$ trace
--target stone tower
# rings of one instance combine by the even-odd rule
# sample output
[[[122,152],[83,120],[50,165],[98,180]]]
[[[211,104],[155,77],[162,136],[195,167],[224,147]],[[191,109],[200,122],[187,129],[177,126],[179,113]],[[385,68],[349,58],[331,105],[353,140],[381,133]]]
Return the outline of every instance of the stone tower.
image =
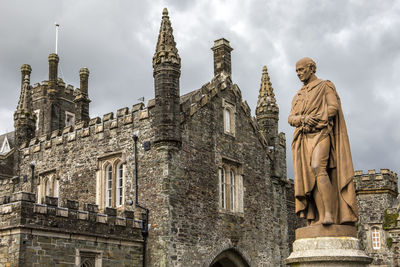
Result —
[[[181,143],[180,120],[180,90],[179,84],[181,61],[174,39],[173,32],[168,14],[168,10],[164,7],[158,40],[155,53],[153,59],[153,73],[155,89],[155,109],[154,113],[155,119],[155,143],[157,144],[166,142],[170,144],[174,143],[178,145]]]
[[[59,59],[58,55],[53,53],[48,56],[49,68],[49,80],[33,85],[32,98],[32,110],[36,116],[36,135],[37,137],[50,134],[54,131],[62,129],[66,126],[73,125],[75,121],[75,104],[83,111],[79,115],[87,113],[88,115],[89,101],[87,97],[87,89],[88,71],[83,71],[81,78],[81,88],[83,83],[86,94],[82,93],[82,90],[75,92],[72,85],[67,86],[62,79],[58,77],[58,69]],[[78,101],[74,101],[74,94],[78,96]],[[80,100],[83,103],[79,103]]]
[[[259,124],[261,133],[263,134],[267,141],[269,146],[275,146],[275,140],[278,136],[278,131],[279,109],[275,97],[274,93],[268,72],[267,67],[263,66],[261,82],[258,99],[256,110],[256,116],[258,124]]]
[[[284,133],[278,133],[279,109],[278,105],[277,105],[274,92],[266,66],[263,66],[261,82],[256,110],[256,117],[261,133],[267,141],[270,150],[270,154],[272,157],[272,176],[281,178],[282,179],[286,179],[286,139]]]
[[[27,64],[23,64],[21,68],[21,92],[19,102],[16,110],[14,114],[15,140],[16,147],[18,147],[24,142],[26,142],[33,138],[35,134],[35,117],[32,111],[31,103],[32,89],[30,83],[31,66]]]
[[[80,78],[80,89],[77,93],[74,100],[75,106],[76,123],[77,122],[87,122],[90,120],[89,113],[89,103],[91,102],[88,96],[88,82],[90,71],[86,68],[81,68],[79,72]]]

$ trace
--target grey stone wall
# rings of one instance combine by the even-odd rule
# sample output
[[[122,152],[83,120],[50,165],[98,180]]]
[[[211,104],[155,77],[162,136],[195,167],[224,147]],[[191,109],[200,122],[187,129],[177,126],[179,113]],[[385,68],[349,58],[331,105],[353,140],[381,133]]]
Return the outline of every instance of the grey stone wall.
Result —
[[[46,205],[34,204],[35,195],[23,192],[0,198],[0,212],[2,219],[0,223],[0,245],[0,263],[4,266],[75,266],[82,250],[96,253],[104,266],[140,266],[142,259],[142,247],[143,243],[138,221],[133,221],[133,213],[126,212],[124,217],[117,217],[112,209],[106,210],[107,214],[98,214],[95,205],[86,205],[86,210],[77,210],[79,203],[72,201],[67,201],[66,208],[55,206],[57,199],[53,198],[46,198]]]
[[[265,144],[254,121],[251,117],[247,106],[243,103],[237,86],[230,84],[229,78],[221,81],[217,79],[191,95],[187,103],[181,104],[190,106],[189,112],[184,114],[185,118],[182,136],[182,149],[173,155],[172,162],[178,161],[172,174],[168,176],[169,182],[169,211],[171,228],[168,234],[171,241],[169,245],[168,266],[208,266],[217,255],[228,248],[234,248],[248,260],[251,266],[280,265],[283,258],[287,257],[289,252],[288,244],[286,194],[286,183],[281,180],[273,180],[270,173],[271,164]],[[243,170],[244,182],[244,214],[219,210],[218,169],[224,160],[240,165]],[[234,136],[224,133],[222,101],[228,101],[236,107]]]

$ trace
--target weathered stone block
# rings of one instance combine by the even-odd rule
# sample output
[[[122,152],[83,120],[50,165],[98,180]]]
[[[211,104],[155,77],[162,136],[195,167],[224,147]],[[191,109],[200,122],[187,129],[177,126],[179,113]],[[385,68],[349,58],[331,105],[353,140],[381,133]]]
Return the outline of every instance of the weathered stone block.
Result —
[[[84,210],[92,213],[98,213],[98,205],[87,203],[85,203],[83,207]]]
[[[114,208],[106,207],[104,213],[109,216],[115,216],[113,217],[117,216],[117,210]]]
[[[45,204],[48,206],[58,206],[58,198],[56,197],[45,196]]]
[[[117,116],[118,118],[121,117],[125,116],[127,113],[128,115],[129,109],[128,107],[126,107],[119,109],[117,112]]]
[[[79,202],[74,200],[71,200],[67,199],[65,203],[65,207],[69,209],[76,210],[80,209],[79,208]]]
[[[104,115],[103,116],[103,122],[105,122],[113,119],[114,117],[114,113],[112,112],[110,112]]]
[[[134,104],[132,107],[132,111],[131,112],[133,113],[143,109],[144,108],[144,104],[142,103],[136,103],[138,104]]]
[[[36,198],[36,195],[32,193],[24,192],[18,192],[11,195],[10,201],[13,202],[20,201],[35,202]]]

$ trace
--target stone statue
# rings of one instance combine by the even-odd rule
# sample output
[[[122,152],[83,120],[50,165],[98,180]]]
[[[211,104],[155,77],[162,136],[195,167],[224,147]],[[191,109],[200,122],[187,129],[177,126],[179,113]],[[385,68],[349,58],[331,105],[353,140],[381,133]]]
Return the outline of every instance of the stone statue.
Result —
[[[294,170],[295,192],[295,209],[298,216],[307,219],[308,225],[354,224],[358,217],[357,205],[353,180],[354,172],[347,132],[341,106],[340,99],[332,82],[318,79],[316,75],[316,63],[310,58],[303,58],[296,63],[296,71],[299,78],[304,84],[294,97],[288,121],[290,125],[296,127],[293,138],[292,151]]]

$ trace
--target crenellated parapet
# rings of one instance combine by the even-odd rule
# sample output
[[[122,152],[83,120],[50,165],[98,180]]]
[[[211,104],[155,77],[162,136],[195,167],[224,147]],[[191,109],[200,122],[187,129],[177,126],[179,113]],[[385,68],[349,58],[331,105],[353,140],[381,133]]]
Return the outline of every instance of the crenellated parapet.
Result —
[[[75,97],[75,95],[79,93],[79,88],[75,88],[73,85],[67,84],[60,78],[58,78],[57,85],[57,95],[66,99],[72,102]],[[33,84],[32,89],[32,101],[36,101],[43,97],[47,96],[48,92],[49,85],[49,81],[45,80],[40,83],[37,83]]]
[[[19,148],[23,150],[23,155],[26,156],[43,151],[62,145],[66,145],[89,137],[100,137],[105,135],[109,135],[111,131],[116,131],[125,127],[133,128],[134,121],[144,121],[145,124],[149,117],[149,107],[145,107],[143,103],[140,103],[133,105],[131,111],[127,107],[119,109],[114,116],[114,112],[110,112],[103,115],[102,118],[98,117],[92,118],[88,122],[84,121],[78,122],[73,126],[69,126],[53,131],[49,134],[45,134],[34,138],[27,142],[23,143]]]
[[[117,242],[130,241],[142,242],[142,236],[140,230],[140,225],[141,221],[135,219],[134,211],[122,211],[122,216],[117,216],[117,210],[112,208],[106,208],[104,213],[99,213],[97,205],[91,204],[80,204],[76,201],[70,200],[63,201],[62,205],[58,205],[58,198],[50,197],[46,197],[44,204],[35,203],[36,195],[31,193],[23,192],[20,192],[7,196],[0,197],[0,212],[2,219],[0,223],[0,231],[7,229],[19,228],[34,229],[50,232],[57,232],[58,234],[70,239],[82,234],[88,236],[93,236],[98,243],[105,239],[111,239],[120,240]],[[84,207],[79,210],[79,206]]]
[[[373,170],[368,170],[367,174],[359,170],[355,171],[354,181],[356,186],[356,194],[369,194],[388,193],[397,198],[398,192],[398,178],[397,174],[393,172],[388,169],[381,169],[378,173],[374,168]]]

